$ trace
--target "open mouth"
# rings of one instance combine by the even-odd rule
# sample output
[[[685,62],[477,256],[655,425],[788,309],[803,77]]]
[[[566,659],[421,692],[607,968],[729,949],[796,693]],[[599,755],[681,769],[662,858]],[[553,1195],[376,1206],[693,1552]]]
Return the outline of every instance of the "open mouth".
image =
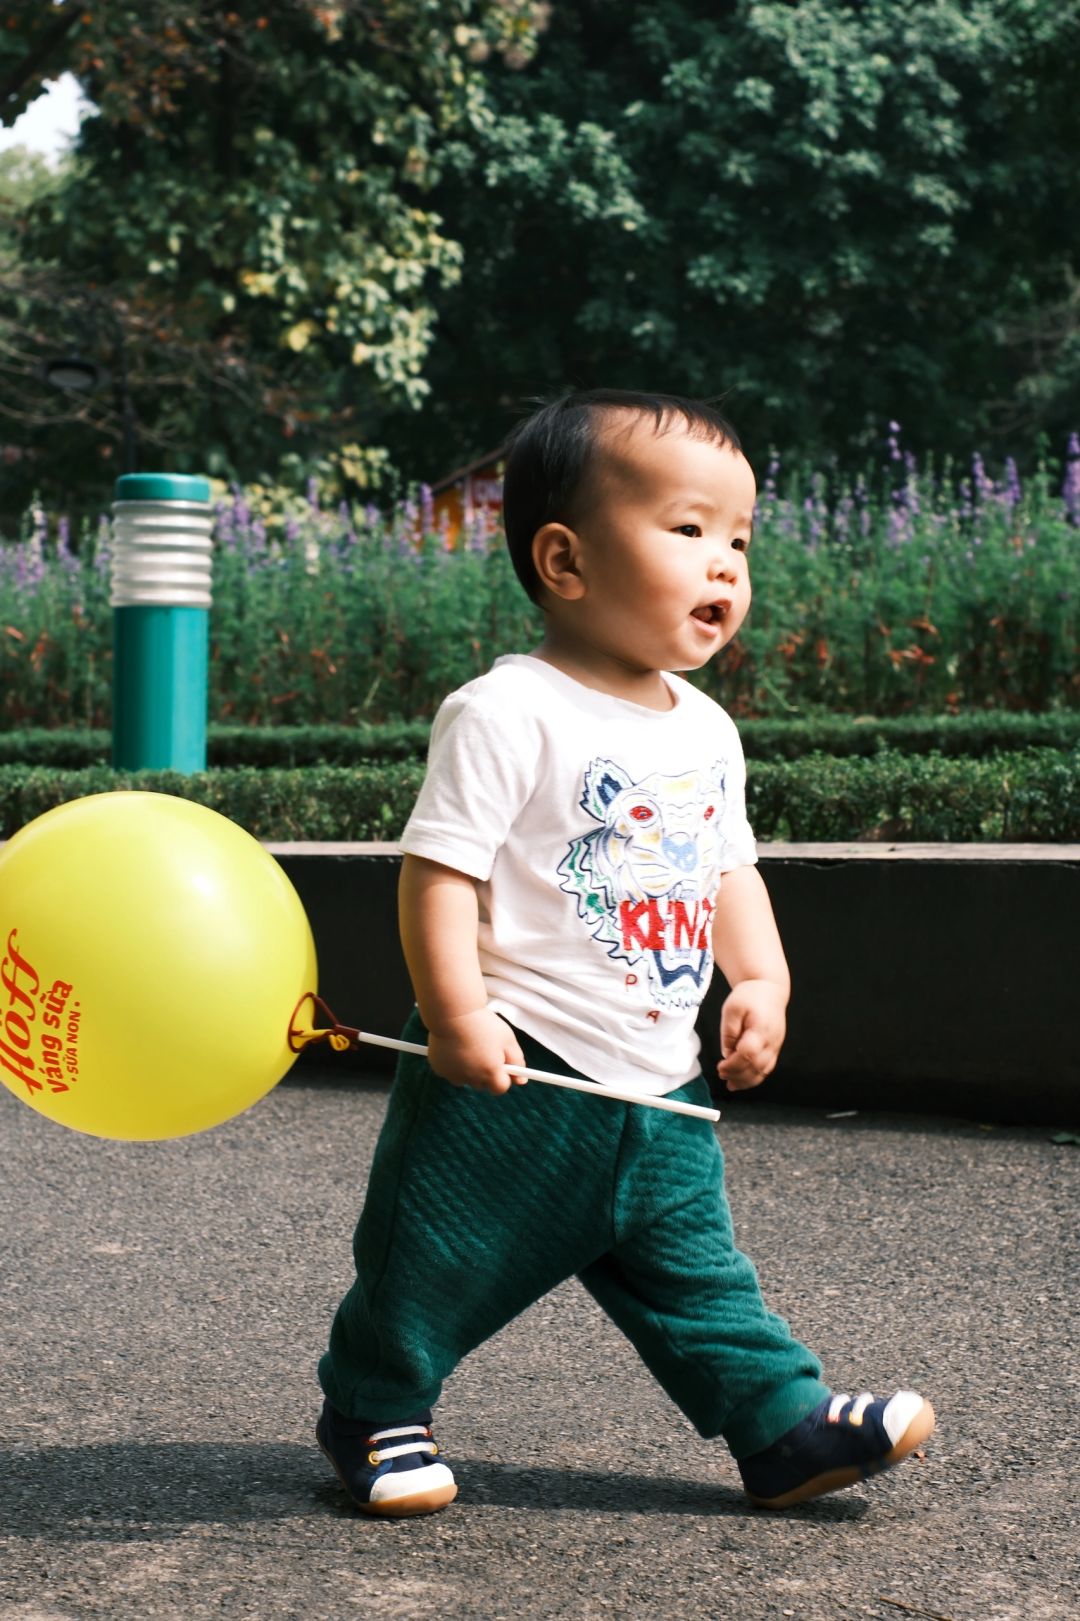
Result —
[[[719,625],[725,617],[728,610],[728,604],[720,602],[697,606],[692,612],[692,616],[704,623],[710,625]]]

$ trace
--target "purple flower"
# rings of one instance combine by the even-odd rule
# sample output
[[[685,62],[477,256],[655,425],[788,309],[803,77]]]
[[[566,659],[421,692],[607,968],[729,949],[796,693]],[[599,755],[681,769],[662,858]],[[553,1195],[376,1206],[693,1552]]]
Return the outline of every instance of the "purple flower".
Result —
[[[973,516],[974,509],[972,484],[970,480],[965,479],[960,481],[959,487],[961,496],[960,511],[961,518],[967,520]]]
[[[422,537],[418,533],[419,508],[416,502],[407,498],[399,503],[393,520],[392,531],[398,555],[404,556],[412,554],[419,559],[423,557]]]
[[[58,517],[57,528],[56,557],[62,571],[69,579],[82,571],[79,559],[72,553],[70,545],[70,520],[65,514]]]
[[[467,528],[466,549],[478,555],[487,555],[490,550],[490,540],[497,530],[497,525],[488,508],[481,508],[476,511]],[[443,545],[449,550],[448,533]]]
[[[1080,526],[1080,436],[1074,431],[1069,437],[1065,474],[1061,494],[1068,516],[1073,523]]]
[[[99,519],[98,530],[94,552],[94,567],[99,576],[108,572],[111,561],[111,530],[109,517],[103,514]]]
[[[217,536],[224,549],[230,553],[235,551],[237,540],[234,518],[234,509],[222,503],[216,507],[217,516],[215,528]]]
[[[899,441],[900,423],[891,420],[888,424],[888,437],[887,442],[890,460],[894,462],[902,460],[902,454]]]
[[[779,503],[779,516],[777,524],[778,531],[784,539],[796,539],[799,534],[799,526],[797,517],[791,502],[788,500],[784,500]]]
[[[804,527],[806,535],[806,543],[807,549],[811,554],[815,554],[825,533],[824,526],[820,519],[818,502],[812,497],[807,497],[804,501],[803,506],[807,521]]]
[[[917,466],[914,456],[905,452],[904,460],[907,473],[904,483],[893,490],[893,501],[896,506],[906,509],[912,516],[918,516],[921,507],[917,475]]]
[[[1015,459],[1011,456],[1006,459],[1005,468],[1005,483],[1003,495],[1004,501],[1009,510],[1014,509],[1020,502],[1022,498],[1022,486]]]
[[[976,452],[972,458],[973,480],[979,502],[985,502],[995,496],[996,490],[993,480],[987,475],[981,454]]]
[[[896,548],[907,543],[911,536],[910,514],[902,504],[893,507],[889,515],[887,542],[891,547]]]
[[[852,514],[854,510],[854,498],[850,490],[846,490],[838,503],[833,516],[834,529],[838,538],[845,539],[849,533]]]

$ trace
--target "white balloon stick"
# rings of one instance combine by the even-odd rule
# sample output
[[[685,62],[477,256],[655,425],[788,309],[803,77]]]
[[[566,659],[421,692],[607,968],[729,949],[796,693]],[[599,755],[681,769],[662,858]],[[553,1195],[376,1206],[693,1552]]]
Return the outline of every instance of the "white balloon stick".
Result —
[[[645,1095],[618,1090],[602,1085],[554,1073],[508,1064],[507,1069],[509,1074],[568,1089],[702,1119],[717,1122],[721,1117],[719,1111],[660,1096]],[[349,1031],[351,1039],[363,1043],[427,1057],[427,1046],[359,1031]]]

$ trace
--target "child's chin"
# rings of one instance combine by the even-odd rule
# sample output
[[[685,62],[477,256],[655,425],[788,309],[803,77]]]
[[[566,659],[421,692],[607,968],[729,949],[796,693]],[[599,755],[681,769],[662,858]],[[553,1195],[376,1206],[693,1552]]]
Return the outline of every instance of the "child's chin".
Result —
[[[700,649],[692,664],[687,664],[685,668],[696,669],[702,668],[717,656],[727,644],[726,639],[718,639],[713,646]]]

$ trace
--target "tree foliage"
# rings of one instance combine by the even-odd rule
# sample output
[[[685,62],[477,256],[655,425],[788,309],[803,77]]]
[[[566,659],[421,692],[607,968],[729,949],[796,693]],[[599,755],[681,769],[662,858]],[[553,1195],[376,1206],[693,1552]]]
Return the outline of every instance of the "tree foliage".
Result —
[[[378,469],[369,429],[379,410],[394,401],[415,408],[429,389],[422,373],[433,322],[432,293],[459,276],[462,252],[428,202],[446,139],[476,132],[492,119],[483,91],[484,60],[521,66],[533,48],[544,10],[524,0],[289,0],[271,7],[256,0],[94,0],[51,7],[15,0],[0,31],[0,107],[9,122],[48,77],[72,70],[97,110],[83,122],[76,162],[64,184],[35,205],[21,223],[21,275],[7,278],[14,319],[0,324],[8,407],[44,429],[66,424],[74,451],[79,423],[117,443],[121,400],[116,390],[63,411],[39,382],[40,358],[67,334],[67,346],[96,349],[116,381],[125,371],[141,440],[156,464],[190,463],[248,478],[283,465],[330,461],[361,485]]]
[[[133,402],[142,460],[254,479],[332,470],[352,491],[375,482],[386,459],[427,480],[499,442],[522,399],[573,383],[655,387],[723,397],[750,445],[861,457],[897,418],[913,450],[1007,449],[1024,460],[1043,434],[1060,444],[1080,419],[1080,229],[1073,190],[1080,121],[1073,68],[1080,39],[1079,0],[640,0],[146,0],[8,0],[0,24],[0,116],[9,123],[51,76],[73,70],[96,109],[61,180],[7,205],[0,240],[18,248],[0,271],[0,436],[24,454],[22,497],[51,470],[98,487],[120,456],[124,396]],[[90,349],[111,377],[95,395],[63,398],[40,381],[44,355]]]
[[[566,383],[647,386],[727,397],[730,412],[756,445],[862,454],[899,417],[913,446],[969,452],[975,442],[1014,449],[1045,431],[1061,437],[1080,419],[1080,215],[1075,206],[1075,154],[1080,148],[1080,100],[1074,92],[1080,4],[1019,0],[581,0],[557,7],[535,59],[523,74],[492,73],[491,97],[500,116],[456,147],[434,201],[467,247],[462,279],[439,294],[440,336],[427,366],[434,396],[423,425],[423,448],[445,443],[447,460],[497,441],[516,400]]]

